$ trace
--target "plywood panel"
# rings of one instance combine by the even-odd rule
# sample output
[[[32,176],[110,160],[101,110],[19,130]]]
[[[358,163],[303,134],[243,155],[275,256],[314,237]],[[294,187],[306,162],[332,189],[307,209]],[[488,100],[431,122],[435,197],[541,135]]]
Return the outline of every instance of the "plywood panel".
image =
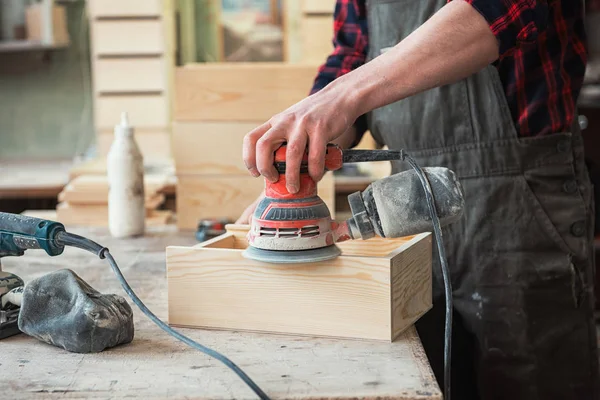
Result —
[[[105,20],[95,21],[91,26],[92,50],[95,55],[132,55],[155,54],[162,54],[165,50],[165,34],[162,20],[158,19],[152,20]]]
[[[218,218],[223,217],[236,220],[242,213],[264,190],[264,178],[254,178],[250,175],[242,176],[220,176],[216,175],[210,176],[194,175],[190,176],[180,175],[177,180],[177,223],[179,228],[185,230],[196,229],[200,219],[207,218]]]
[[[119,124],[122,112],[127,111],[130,123],[137,128],[158,128],[165,129],[169,124],[169,103],[167,97],[161,94],[149,95],[141,94],[143,95],[104,95],[96,97],[95,102],[95,122],[96,128],[103,129],[113,129],[115,125]]]
[[[134,17],[157,17],[161,15],[162,9],[162,0],[88,0],[89,15],[93,18],[97,18]]]
[[[278,265],[259,262],[243,258],[241,246],[232,245],[231,237],[236,241],[235,235],[228,233],[216,240],[193,247],[167,247],[167,268],[169,311],[169,323],[174,325],[309,335],[343,337],[392,341],[392,324],[402,332],[431,307],[431,234],[422,234],[411,238],[394,240],[396,249],[383,257],[372,257],[365,255],[344,255],[325,262]],[[402,293],[402,300],[396,301],[396,309],[411,310],[410,317],[393,320],[400,315],[392,314],[392,293]],[[373,245],[366,240],[356,245],[368,249]],[[392,281],[390,276],[404,277]]]
[[[336,2],[335,0],[302,0],[302,11],[305,13],[311,13],[326,14],[333,15],[335,10]]]
[[[112,59],[98,59],[93,62],[94,89],[96,93],[120,93],[143,92],[161,92],[166,90],[167,78],[165,60],[161,57],[143,58],[124,59],[118,58]]]
[[[303,62],[310,63],[323,64],[334,49],[332,43],[334,33],[333,28],[334,22],[332,16],[311,15],[302,18],[302,33],[303,43],[302,58]]]
[[[177,69],[175,74],[176,90],[174,119],[178,121],[242,121],[263,123],[273,116],[306,97],[309,93],[318,70],[318,65],[294,65],[282,63],[209,63],[189,65]]]

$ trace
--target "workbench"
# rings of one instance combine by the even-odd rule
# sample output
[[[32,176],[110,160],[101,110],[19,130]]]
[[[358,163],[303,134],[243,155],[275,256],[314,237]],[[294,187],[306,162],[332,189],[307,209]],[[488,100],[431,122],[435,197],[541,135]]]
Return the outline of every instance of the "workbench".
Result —
[[[181,399],[200,398],[223,399],[256,398],[237,376],[219,362],[179,342],[154,325],[130,300],[134,311],[135,337],[132,343],[94,354],[74,354],[22,334],[5,339],[0,344],[0,376],[1,398],[12,399],[119,399],[123,398],[148,399]],[[442,399],[441,393],[414,328],[410,328],[394,343],[372,341],[344,340],[240,332],[180,329],[185,335],[226,355],[246,372],[272,399],[374,399],[407,400]],[[192,234],[182,234],[169,226],[150,229],[144,238],[121,240],[112,239],[104,228],[84,229],[70,229],[74,233],[85,236],[109,248],[133,289],[159,318],[167,320],[167,300],[164,250],[167,245],[191,246],[196,243]],[[69,248],[61,256],[50,258],[42,251],[28,251],[24,257],[3,259],[2,270],[15,273],[27,281],[59,269],[72,269],[93,287],[103,293],[116,293],[129,299],[116,280],[107,262],[81,250]]]

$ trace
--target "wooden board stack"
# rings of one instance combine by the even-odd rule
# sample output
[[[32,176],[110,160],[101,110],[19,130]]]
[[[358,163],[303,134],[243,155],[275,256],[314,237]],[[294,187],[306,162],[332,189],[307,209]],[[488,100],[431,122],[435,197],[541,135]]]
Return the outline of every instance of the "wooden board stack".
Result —
[[[340,337],[393,341],[432,307],[432,242],[430,232],[410,237],[394,239],[374,238],[366,241],[358,240],[338,243],[343,255],[333,260],[312,263],[279,265],[260,262],[244,258],[241,253],[248,245],[246,238],[248,226],[228,226],[226,234],[192,247],[167,246],[167,268],[169,323],[177,326],[256,331],[291,334]]]
[[[108,226],[108,181],[106,175],[80,175],[67,184],[58,197],[59,203],[56,210],[56,216],[58,221],[66,225],[76,225],[99,226],[104,227]],[[144,187],[146,199],[145,203],[146,209],[146,225],[165,225],[171,220],[173,212],[166,210],[158,210],[165,200],[164,188],[168,185],[167,177],[152,176],[146,178]]]
[[[175,120],[173,126],[173,154],[177,178],[177,214],[178,227],[183,230],[196,229],[199,219],[224,217],[234,220],[238,218],[246,207],[254,201],[264,188],[264,178],[252,178],[243,163],[242,154],[243,137],[253,129],[308,95],[317,71],[317,65],[294,65],[283,63],[208,63],[186,65],[175,70]],[[334,215],[335,209],[335,194],[333,174],[329,172],[319,184],[319,194]]]
[[[89,0],[89,8],[94,110],[94,122],[99,154],[105,156],[112,142],[114,126],[120,121],[121,112],[128,111],[130,123],[135,127],[137,141],[145,158],[155,158],[162,159],[171,157],[170,135],[172,70],[175,64],[174,53],[173,0]]]

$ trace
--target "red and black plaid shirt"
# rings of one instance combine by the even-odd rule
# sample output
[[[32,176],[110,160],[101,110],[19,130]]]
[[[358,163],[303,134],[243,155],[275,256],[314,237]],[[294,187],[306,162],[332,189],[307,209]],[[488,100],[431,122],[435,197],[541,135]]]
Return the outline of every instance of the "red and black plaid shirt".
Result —
[[[583,80],[587,61],[586,39],[583,19],[585,4],[581,1],[557,0],[540,1],[530,0],[466,0],[486,18],[500,45],[500,57],[494,64],[498,69],[515,125],[520,136],[543,135],[568,130],[576,114],[576,103]],[[320,69],[311,92],[318,91],[338,77],[362,65],[366,59],[369,44],[366,11],[366,0],[337,0],[334,18],[333,52]],[[357,121],[357,128],[363,133],[367,126],[364,116]]]

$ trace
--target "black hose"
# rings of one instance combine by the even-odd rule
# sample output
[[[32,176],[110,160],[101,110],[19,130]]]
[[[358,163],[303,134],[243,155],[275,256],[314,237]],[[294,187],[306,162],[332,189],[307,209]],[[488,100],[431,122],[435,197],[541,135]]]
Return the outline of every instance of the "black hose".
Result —
[[[116,262],[107,248],[103,247],[89,239],[73,234],[66,232],[61,232],[57,240],[63,244],[73,246],[94,253],[102,259],[106,258],[120,283],[125,291],[136,305],[140,308],[142,312],[164,331],[186,344],[222,362],[242,379],[260,399],[269,400],[267,394],[242,370],[234,363],[226,357],[216,351],[202,345],[189,338],[173,329],[151,312],[133,291],[124,277]]]

